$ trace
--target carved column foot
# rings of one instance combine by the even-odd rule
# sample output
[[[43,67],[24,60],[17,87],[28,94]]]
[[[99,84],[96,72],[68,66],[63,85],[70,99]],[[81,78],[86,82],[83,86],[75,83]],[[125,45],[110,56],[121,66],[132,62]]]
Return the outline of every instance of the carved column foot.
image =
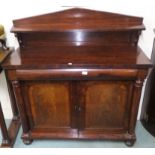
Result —
[[[26,145],[30,145],[33,141],[32,139],[23,139],[23,143]]]
[[[134,145],[135,141],[136,140],[128,140],[126,141],[125,142],[126,146],[131,147]]]
[[[10,140],[3,139],[2,142],[1,146],[4,147],[9,147],[11,142]]]

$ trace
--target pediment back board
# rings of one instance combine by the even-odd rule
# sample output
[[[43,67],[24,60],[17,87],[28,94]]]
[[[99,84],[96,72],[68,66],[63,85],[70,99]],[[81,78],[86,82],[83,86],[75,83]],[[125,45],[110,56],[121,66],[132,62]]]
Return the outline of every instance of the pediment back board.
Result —
[[[22,19],[14,20],[13,23],[13,27],[11,31],[17,35],[19,43],[22,48],[29,48],[41,46],[45,46],[50,48],[53,46],[90,46],[119,45],[136,46],[140,35],[141,31],[145,29],[143,22],[143,18],[124,15],[112,13],[98,11],[78,8],[75,8],[43,15],[36,16]]]

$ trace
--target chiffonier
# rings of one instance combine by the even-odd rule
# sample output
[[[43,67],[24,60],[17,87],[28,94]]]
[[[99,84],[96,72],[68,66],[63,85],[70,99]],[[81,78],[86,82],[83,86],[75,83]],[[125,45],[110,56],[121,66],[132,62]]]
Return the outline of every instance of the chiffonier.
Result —
[[[13,26],[12,31],[18,39],[20,47],[10,55],[3,64],[7,79],[11,85],[11,91],[14,95],[19,111],[23,130],[22,137],[24,143],[29,144],[35,139],[81,139],[115,140],[124,141],[128,146],[132,146],[136,140],[135,131],[136,120],[143,82],[147,75],[149,69],[152,65],[141,49],[137,44],[141,31],[145,29],[143,22],[143,18],[78,8],[73,8],[68,10],[16,20],[13,21]]]

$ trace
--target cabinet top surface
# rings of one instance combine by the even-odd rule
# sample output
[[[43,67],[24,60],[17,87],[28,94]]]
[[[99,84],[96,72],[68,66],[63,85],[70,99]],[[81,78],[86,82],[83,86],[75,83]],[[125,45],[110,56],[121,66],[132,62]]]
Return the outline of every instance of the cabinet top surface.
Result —
[[[2,66],[5,68],[12,69],[42,69],[63,68],[147,68],[152,66],[151,62],[149,60],[145,55],[142,50],[138,47],[121,47],[123,46],[117,47],[103,46],[89,47],[91,46],[85,47],[76,47],[72,46],[74,47],[53,47],[52,52],[49,52],[49,50],[41,48],[36,49],[38,48],[33,49],[33,52],[28,52],[27,50],[32,50],[30,49],[26,49],[26,51],[23,50],[21,53],[19,49],[12,53],[6,60],[3,64]]]
[[[143,18],[139,17],[129,16],[120,14],[105,12],[99,11],[80,8],[73,8],[71,9],[65,10],[52,13],[48,14],[42,15],[26,18],[15,20],[13,21],[13,25],[12,32],[27,32],[40,31],[38,32],[45,31],[69,31],[77,29],[92,30],[101,30],[106,31],[113,30],[111,31],[124,30],[139,30],[145,29],[145,28],[142,22]]]

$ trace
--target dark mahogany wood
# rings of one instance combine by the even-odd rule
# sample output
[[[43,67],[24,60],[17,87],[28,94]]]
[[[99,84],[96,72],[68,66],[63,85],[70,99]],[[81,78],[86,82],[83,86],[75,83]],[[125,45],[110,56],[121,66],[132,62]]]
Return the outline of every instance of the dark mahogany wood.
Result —
[[[49,31],[59,31],[79,29],[83,29],[95,31],[98,30],[103,30],[107,31],[112,30],[138,30],[143,29],[145,28],[143,24],[142,23],[143,18],[124,15],[106,12],[98,11],[88,9],[76,8],[72,8],[74,9],[70,9],[44,15],[36,16],[28,18],[16,20],[13,21],[14,27],[12,28],[12,32],[25,32],[44,31],[42,32]]]
[[[89,45],[93,46],[94,45],[129,45],[136,46],[138,41],[139,36],[141,31],[145,29],[144,25],[142,24],[143,18],[128,16],[117,14],[112,13],[102,12],[91,10],[76,8],[58,12],[44,15],[21,19],[12,21],[14,25],[11,31],[15,33],[18,38],[20,44],[22,48],[46,46],[53,48],[53,46],[73,46],[82,45],[84,46]]]
[[[147,81],[145,90],[143,103],[141,117],[141,121],[144,127],[154,136],[155,136],[155,111],[154,113],[155,105],[155,83],[154,78],[155,80],[155,69],[153,66],[151,73],[150,73]],[[152,60],[153,65],[155,65],[155,40],[154,38],[153,48],[151,58],[151,62]]]
[[[5,122],[5,120],[2,109],[1,104],[0,105],[0,125],[2,136],[2,142],[1,147],[13,147],[14,143],[15,143],[16,137],[17,136],[20,125],[20,121],[18,116],[16,103],[11,102],[11,105],[13,113],[13,117],[10,124],[8,130]],[[6,50],[0,49],[0,74],[2,70],[2,69],[1,65],[2,63],[7,57],[11,52],[14,49],[8,49]]]
[[[35,139],[48,139],[52,138],[59,139],[104,139],[125,141],[128,146],[133,145],[136,139],[135,132],[135,127],[138,110],[139,101],[143,82],[147,75],[148,70],[152,65],[144,53],[137,45],[141,31],[145,29],[143,22],[143,18],[91,10],[76,8],[67,10],[13,21],[13,27],[11,31],[14,32],[17,37],[20,47],[9,56],[3,64],[7,78],[8,83],[10,83],[10,87],[18,106],[21,118],[23,130],[22,139],[25,144],[29,144]]]
[[[66,47],[55,47],[48,49],[47,47],[41,48],[31,48],[27,50],[23,50],[19,49],[12,53],[12,56],[7,59],[3,65],[5,68],[10,69],[53,69],[68,68],[66,69],[73,68],[82,68],[80,69],[88,68],[93,69],[91,68],[97,69],[102,68],[100,69],[117,68],[135,69],[146,68],[151,67],[150,61],[139,47],[121,46],[102,46],[88,47],[90,46],[84,47],[68,47],[64,46]]]

